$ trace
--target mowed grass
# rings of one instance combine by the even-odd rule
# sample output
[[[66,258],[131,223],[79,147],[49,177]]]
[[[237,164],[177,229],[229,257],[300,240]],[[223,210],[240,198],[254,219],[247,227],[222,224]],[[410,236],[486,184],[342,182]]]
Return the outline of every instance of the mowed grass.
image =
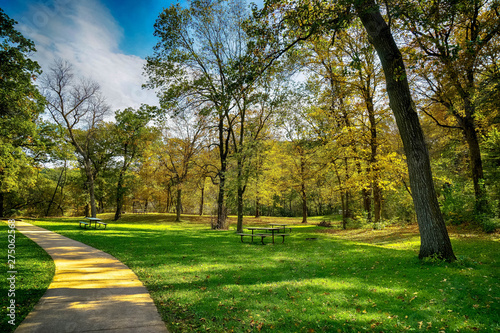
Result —
[[[12,276],[8,271],[13,271],[8,264],[8,247],[9,243],[8,236],[8,224],[0,221],[0,251],[3,264],[0,274],[0,301],[1,309],[0,332],[6,333],[11,332],[16,328],[32,309],[39,299],[45,292],[51,281],[54,274],[54,264],[50,256],[35,243],[28,238],[24,236],[19,232],[15,232],[15,253],[11,254],[15,256],[15,288],[11,289],[10,281],[6,279]],[[15,300],[15,326],[8,322],[12,319],[6,315],[11,313],[8,308],[11,300]]]
[[[355,230],[325,229],[311,224],[303,226],[298,219],[245,218],[245,226],[266,225],[270,222],[292,223],[294,228],[284,244],[263,245],[258,241],[242,244],[234,231],[211,231],[207,219],[185,216],[186,222],[175,223],[172,216],[157,214],[144,215],[128,215],[120,222],[109,221],[107,230],[84,230],[77,226],[78,218],[39,220],[34,223],[112,254],[134,270],[150,291],[161,315],[171,332],[408,332],[496,332],[500,331],[500,299],[499,234],[486,235],[465,231],[451,233],[454,250],[460,260],[451,264],[431,260],[421,261],[417,259],[419,244],[418,230],[414,227],[385,229],[374,231],[365,229]],[[112,215],[101,215],[105,219],[111,219]]]

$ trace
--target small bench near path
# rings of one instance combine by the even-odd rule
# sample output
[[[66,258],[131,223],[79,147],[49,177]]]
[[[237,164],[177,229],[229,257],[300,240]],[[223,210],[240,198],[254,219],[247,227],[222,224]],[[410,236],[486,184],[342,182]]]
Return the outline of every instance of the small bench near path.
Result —
[[[24,222],[16,222],[16,229],[34,241],[46,251],[53,259],[56,267],[54,277],[46,292],[36,305],[33,310],[17,328],[16,333],[48,332],[55,332],[59,333],[72,332],[169,333],[158,312],[147,290],[139,279],[129,268],[112,256],[108,254],[84,244],[47,230]]]

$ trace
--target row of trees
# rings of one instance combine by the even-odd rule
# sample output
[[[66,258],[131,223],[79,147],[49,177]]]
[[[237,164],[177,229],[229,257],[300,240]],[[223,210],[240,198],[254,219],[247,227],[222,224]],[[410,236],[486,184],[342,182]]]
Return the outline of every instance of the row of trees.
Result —
[[[304,223],[309,215],[342,211],[344,228],[349,220],[362,218],[374,223],[391,218],[410,220],[416,215],[422,238],[420,257],[436,254],[449,260],[454,260],[442,213],[449,222],[478,221],[486,226],[494,214],[500,214],[500,190],[498,186],[500,146],[498,102],[498,40],[500,17],[496,0],[453,1],[393,0],[381,6],[370,0],[353,2],[267,1],[262,9],[254,7],[251,13],[243,1],[191,1],[188,7],[173,5],[161,12],[154,29],[159,41],[145,68],[149,88],[157,89],[161,107],[144,107],[115,112],[115,122],[104,122],[108,109],[95,82],[76,77],[68,63],[58,60],[41,79],[42,94],[38,93],[29,76],[40,74],[37,66],[24,68],[30,88],[39,95],[25,94],[19,98],[37,104],[25,108],[35,115],[28,122],[37,126],[38,142],[31,148],[19,147],[26,161],[22,172],[31,172],[31,183],[15,188],[6,185],[20,173],[2,177],[2,203],[49,214],[88,207],[88,215],[113,208],[117,220],[125,204],[126,210],[149,209],[182,212],[203,213],[207,205],[215,216],[214,228],[227,229],[227,213],[237,214],[237,230],[242,230],[244,214],[302,215]],[[53,121],[45,124],[38,117],[44,107],[50,112]],[[44,159],[53,160],[53,167],[37,168]],[[44,131],[52,133],[47,141],[60,144],[42,144]],[[12,170],[4,158],[2,170]],[[21,189],[28,189],[40,199],[35,199]],[[11,47],[16,38],[3,42]]]

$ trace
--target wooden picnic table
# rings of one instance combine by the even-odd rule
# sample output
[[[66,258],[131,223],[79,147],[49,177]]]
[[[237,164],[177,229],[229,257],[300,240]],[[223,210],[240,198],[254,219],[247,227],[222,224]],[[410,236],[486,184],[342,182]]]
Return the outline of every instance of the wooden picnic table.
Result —
[[[90,227],[91,227],[93,221],[95,225],[94,228],[97,229],[97,225],[99,224],[99,229],[101,225],[104,225],[104,230],[108,224],[100,221],[103,221],[99,218],[89,217],[85,217],[85,219],[89,220]]]
[[[280,228],[274,227],[248,227],[245,229],[251,230],[253,235],[255,230],[259,231],[264,231],[269,232],[270,230],[272,237],[272,241],[274,245],[274,238],[275,232],[278,233],[279,233]],[[262,234],[256,234],[256,236],[260,236],[261,237],[261,241],[263,244],[263,238],[268,235],[266,234]],[[253,236],[252,238],[253,241]]]

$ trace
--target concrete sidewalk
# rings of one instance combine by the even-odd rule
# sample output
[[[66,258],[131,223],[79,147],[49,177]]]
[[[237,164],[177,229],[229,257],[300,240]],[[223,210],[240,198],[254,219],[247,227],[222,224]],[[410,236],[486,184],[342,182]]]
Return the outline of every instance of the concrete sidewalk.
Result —
[[[28,333],[41,332],[45,333],[86,332],[154,333],[164,333],[168,332],[147,290],[132,271],[126,266],[115,258],[108,254],[86,245],[42,228],[23,222],[16,222],[17,230],[36,242],[53,258],[55,265],[55,274],[52,282],[44,295],[17,329],[15,333]]]

